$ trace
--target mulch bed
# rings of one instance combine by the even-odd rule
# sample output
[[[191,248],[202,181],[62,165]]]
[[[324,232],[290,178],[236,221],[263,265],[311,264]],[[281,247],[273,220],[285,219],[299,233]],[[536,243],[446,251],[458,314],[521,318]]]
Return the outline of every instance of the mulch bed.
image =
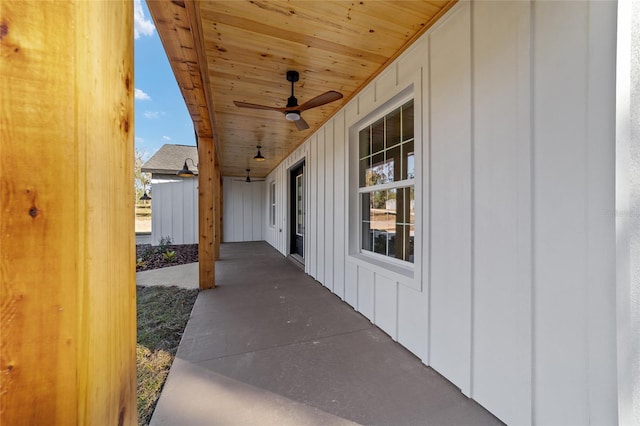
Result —
[[[161,268],[196,262],[198,261],[198,244],[169,245],[159,246],[152,246],[148,244],[136,245],[136,272]],[[174,253],[172,256],[170,253]]]

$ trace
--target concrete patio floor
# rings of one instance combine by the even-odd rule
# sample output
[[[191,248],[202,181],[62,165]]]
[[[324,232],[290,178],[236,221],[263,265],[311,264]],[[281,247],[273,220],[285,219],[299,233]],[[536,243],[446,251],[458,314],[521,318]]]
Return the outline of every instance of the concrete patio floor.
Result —
[[[502,423],[473,400],[467,398],[455,387],[355,311],[264,242],[223,244],[221,250],[221,260],[216,263],[217,289],[200,292],[152,420],[151,425],[329,425],[353,424],[406,425],[494,425]]]

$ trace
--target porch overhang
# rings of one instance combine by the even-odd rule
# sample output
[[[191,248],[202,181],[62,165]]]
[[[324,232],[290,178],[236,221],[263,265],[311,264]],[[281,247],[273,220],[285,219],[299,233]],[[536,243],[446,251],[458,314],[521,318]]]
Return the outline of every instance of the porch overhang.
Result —
[[[148,6],[194,125],[198,141],[199,205],[200,289],[214,288],[215,264],[221,240],[221,176],[243,176],[248,167],[256,178],[263,178],[390,64],[455,4],[458,0],[353,2],[349,1],[274,1],[229,2],[231,1],[148,1]],[[233,101],[285,107],[290,88],[285,74],[293,69],[301,75],[296,87],[296,95],[303,102],[329,90],[339,91],[343,98],[303,113],[310,128],[301,131],[292,123],[273,111],[238,108]],[[252,161],[257,144],[261,146],[265,161]]]
[[[233,1],[149,1],[148,5],[199,138],[213,138],[216,151],[216,164],[220,166],[222,175],[242,177],[250,163],[252,176],[264,177],[372,80],[452,7],[458,0],[353,2],[349,1]],[[291,89],[285,76],[288,69],[300,72],[300,80],[296,85],[296,96],[303,102],[329,90],[335,90],[345,95],[342,99],[303,113],[310,129],[298,131],[295,125],[276,112],[238,108],[232,102],[237,101],[285,107]],[[259,144],[267,160],[258,163],[252,160]]]

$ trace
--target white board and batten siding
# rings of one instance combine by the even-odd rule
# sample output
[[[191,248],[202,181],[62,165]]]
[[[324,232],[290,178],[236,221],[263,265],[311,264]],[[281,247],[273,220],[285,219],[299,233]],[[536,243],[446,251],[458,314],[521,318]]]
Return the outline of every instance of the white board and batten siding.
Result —
[[[461,2],[269,175],[263,189],[264,239],[286,256],[288,252],[288,171],[304,158],[307,194],[305,270],[491,412],[509,424],[613,424],[617,422],[615,248],[614,194],[616,5],[612,2],[544,2],[535,4],[524,2]],[[390,101],[411,92],[416,110],[416,261],[412,270],[390,267],[360,254],[357,248],[358,201],[353,176],[357,164],[350,143],[357,124],[386,108]],[[276,182],[276,226],[268,224],[268,197],[270,181]],[[225,210],[225,227],[235,214]]]
[[[245,178],[233,177],[223,177],[223,198],[222,242],[231,242],[260,241],[265,239],[263,234],[265,215],[269,213],[265,207],[267,198],[264,193],[266,185],[264,181],[245,182]]]
[[[154,174],[152,181],[152,244],[157,245],[163,237],[170,237],[173,244],[198,244],[198,178],[184,178],[173,175]]]
[[[265,184],[263,194],[265,200],[264,207],[264,240],[286,256],[288,254],[289,244],[287,239],[289,234],[288,215],[290,205],[288,188],[290,183],[289,171],[306,159],[306,167],[304,171],[304,185],[307,190],[307,195],[315,190],[309,188],[310,180],[308,165],[310,158],[308,148],[308,144],[303,144],[288,157],[275,169],[270,174],[265,180]],[[269,222],[269,197],[270,185],[275,181],[276,189],[276,206],[275,223],[273,227]],[[311,239],[314,214],[309,205],[310,197],[306,195],[305,200],[306,218],[306,241]],[[304,248],[305,252],[305,258],[309,257],[309,247],[305,242]]]
[[[617,117],[616,164],[616,204],[614,213],[616,220],[616,244],[618,328],[618,380],[621,391],[620,424],[640,425],[640,136],[640,32],[636,30],[640,24],[640,2],[619,2],[618,19],[617,96],[616,113]]]

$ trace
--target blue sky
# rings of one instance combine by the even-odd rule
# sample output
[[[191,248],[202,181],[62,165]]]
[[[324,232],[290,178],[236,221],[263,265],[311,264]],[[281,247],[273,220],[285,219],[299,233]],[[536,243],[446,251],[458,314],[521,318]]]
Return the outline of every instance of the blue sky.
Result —
[[[135,67],[135,143],[136,149],[143,153],[146,160],[155,153],[165,143],[189,145],[195,145],[195,138],[192,122],[156,30],[145,2],[140,0],[134,0],[134,31],[135,39],[134,43]]]

